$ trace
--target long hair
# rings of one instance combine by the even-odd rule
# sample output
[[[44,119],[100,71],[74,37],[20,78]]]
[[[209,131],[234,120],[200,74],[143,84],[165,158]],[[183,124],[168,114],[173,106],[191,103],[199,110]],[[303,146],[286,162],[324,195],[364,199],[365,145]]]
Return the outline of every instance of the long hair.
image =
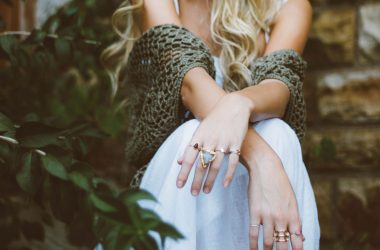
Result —
[[[223,88],[228,92],[234,91],[244,88],[250,80],[249,66],[258,57],[260,52],[259,39],[262,31],[267,32],[278,8],[278,4],[279,0],[213,0],[211,10],[211,36],[214,43],[220,45],[221,49],[220,57],[224,81]],[[110,73],[112,80],[114,93],[116,92],[118,84],[119,73],[124,67],[134,43],[140,36],[141,32],[137,24],[137,20],[136,13],[143,8],[143,0],[125,0],[112,16],[112,26],[120,39],[103,51],[101,58],[103,63]]]

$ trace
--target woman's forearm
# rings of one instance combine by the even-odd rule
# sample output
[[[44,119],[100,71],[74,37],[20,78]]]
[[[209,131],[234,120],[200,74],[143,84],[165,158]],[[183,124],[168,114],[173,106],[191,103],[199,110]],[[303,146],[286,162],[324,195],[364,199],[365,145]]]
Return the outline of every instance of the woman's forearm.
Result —
[[[278,80],[273,79],[265,80],[259,84],[245,88],[237,92],[251,101],[254,108],[251,114],[250,121],[253,122],[260,121],[265,119],[277,117],[280,118],[284,116],[287,104],[289,100],[290,94],[288,87],[285,84]]]
[[[277,80],[266,80],[257,85],[248,87],[235,93],[249,101],[251,113],[250,121],[255,122],[270,118],[279,117],[283,117],[290,94],[287,86],[283,83]],[[183,82],[181,94],[184,105],[193,113],[195,117],[201,120],[209,113],[216,104],[226,93],[221,87],[216,84],[213,78],[209,76],[207,72],[202,68],[194,68],[187,73]]]

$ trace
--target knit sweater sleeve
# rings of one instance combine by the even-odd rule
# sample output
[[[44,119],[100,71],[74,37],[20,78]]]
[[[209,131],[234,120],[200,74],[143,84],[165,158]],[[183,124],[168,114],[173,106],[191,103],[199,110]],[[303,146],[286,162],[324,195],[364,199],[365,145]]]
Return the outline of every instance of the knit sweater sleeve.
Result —
[[[185,111],[185,109],[181,101],[181,87],[184,76],[191,69],[197,67],[203,67],[213,78],[215,74],[213,59],[209,50],[202,40],[194,35],[186,29],[172,24],[164,24],[152,28],[145,32],[136,42],[130,54],[126,67],[127,96],[129,99],[129,136],[126,148],[126,153],[127,161],[136,166],[141,166],[147,163],[162,143],[181,122]]]
[[[285,114],[283,118],[293,129],[301,142],[305,134],[306,124],[306,110],[303,92],[303,84],[306,67],[306,63],[298,53],[290,49],[285,49],[283,50],[275,51],[267,55],[256,60],[252,66],[251,64],[252,80],[252,85],[258,84],[266,79],[276,79],[281,81],[286,84],[290,92],[290,99],[286,108]]]

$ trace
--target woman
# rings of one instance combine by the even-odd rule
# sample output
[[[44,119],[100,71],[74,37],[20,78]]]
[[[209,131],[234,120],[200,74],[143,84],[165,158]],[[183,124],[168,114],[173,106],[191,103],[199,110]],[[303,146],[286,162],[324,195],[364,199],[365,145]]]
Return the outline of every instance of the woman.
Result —
[[[127,148],[128,159],[135,164],[148,163],[139,188],[147,190],[157,197],[158,203],[144,202],[140,205],[153,209],[166,221],[173,224],[186,238],[177,242],[168,240],[165,245],[165,249],[229,250],[234,249],[319,249],[319,224],[314,196],[306,169],[303,162],[299,140],[303,135],[303,101],[301,92],[292,83],[302,81],[302,75],[291,69],[293,61],[302,72],[302,62],[299,58],[306,41],[311,19],[311,7],[307,0],[272,1],[268,0],[178,0],[126,1],[114,15],[114,24],[122,39],[105,52],[105,59],[118,59],[114,71],[117,76],[126,66],[127,89],[135,94],[131,111],[143,109],[131,116],[133,136]],[[187,111],[184,121],[174,129],[166,129],[171,123],[172,117],[154,128],[153,124],[173,106],[165,103],[177,92],[181,99],[180,103],[173,101],[175,114]],[[197,39],[206,45],[212,55],[214,65],[208,65],[207,51]],[[253,75],[266,75],[255,83],[251,83]],[[155,83],[148,87],[142,84],[148,81]],[[149,146],[153,140],[159,149]],[[301,118],[293,117],[296,112],[301,114]],[[128,81],[141,83],[128,85]],[[170,93],[170,87],[177,89]],[[275,73],[269,69],[279,69]],[[155,103],[159,105],[150,110]]]

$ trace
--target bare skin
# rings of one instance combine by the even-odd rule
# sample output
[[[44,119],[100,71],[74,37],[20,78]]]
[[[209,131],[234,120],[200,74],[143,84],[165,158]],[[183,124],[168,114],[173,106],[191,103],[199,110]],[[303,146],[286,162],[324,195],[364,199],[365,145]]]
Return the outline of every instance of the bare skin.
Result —
[[[187,73],[184,79],[181,92],[184,105],[202,122],[195,133],[191,143],[198,143],[206,148],[241,149],[240,161],[247,167],[250,177],[250,181],[248,194],[250,206],[250,219],[252,224],[263,224],[264,232],[264,249],[273,249],[273,230],[283,230],[287,229],[291,232],[300,232],[301,224],[295,196],[281,162],[276,154],[271,148],[248,123],[276,117],[283,117],[289,98],[289,91],[285,84],[277,80],[265,80],[261,84],[228,94],[216,84],[203,68],[194,68]],[[187,28],[202,39],[210,48],[214,55],[218,55],[220,48],[212,42],[210,35],[210,7],[208,1],[200,0],[180,1],[181,9],[179,18],[172,0],[144,0],[144,10],[140,17],[140,26],[144,30],[160,24],[173,23]],[[262,42],[263,55],[282,49],[293,49],[299,53],[303,51],[306,42],[311,20],[311,6],[307,0],[289,0],[278,13],[272,28],[270,43]],[[210,167],[209,175],[205,176],[206,172],[201,166],[197,166],[192,186],[192,195],[198,195],[202,187],[202,179],[207,178],[202,190],[208,194],[212,188],[224,155],[220,153]],[[197,156],[197,151],[189,147],[179,161],[182,166],[176,186],[183,187],[188,179],[188,176]],[[237,154],[230,154],[228,170],[224,180],[224,185],[228,186],[232,179],[239,160]],[[250,249],[258,249],[258,230],[255,226],[250,229]],[[302,239],[292,235],[291,240],[293,249],[303,249]],[[280,243],[275,246],[280,250],[287,249],[287,243]]]

